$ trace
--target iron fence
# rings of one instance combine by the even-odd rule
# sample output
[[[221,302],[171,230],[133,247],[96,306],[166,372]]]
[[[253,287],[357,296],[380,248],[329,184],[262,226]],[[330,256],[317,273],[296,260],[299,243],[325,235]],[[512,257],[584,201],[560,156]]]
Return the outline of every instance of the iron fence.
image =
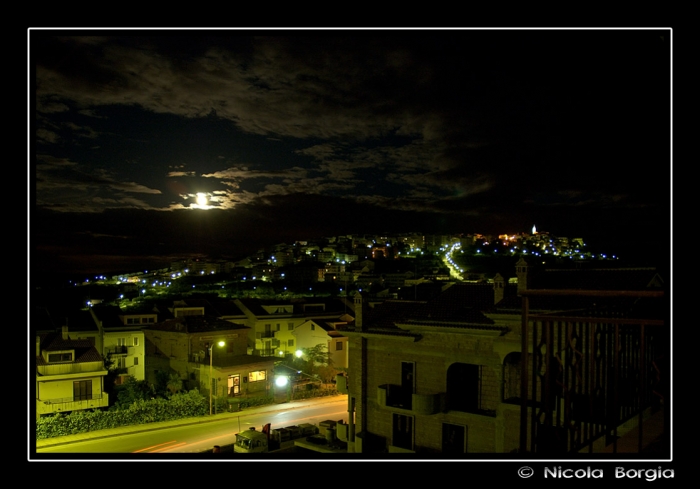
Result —
[[[644,411],[661,407],[661,402],[666,403],[665,388],[669,382],[669,372],[663,367],[670,353],[670,333],[667,323],[664,291],[592,291],[570,290],[530,290],[523,292],[521,375],[520,398],[521,408],[520,451],[546,455],[592,451],[595,443],[613,446],[613,454],[617,451],[618,426],[638,417],[638,451],[642,450]],[[556,297],[593,298],[588,307],[556,313],[530,313],[531,300],[537,297]]]

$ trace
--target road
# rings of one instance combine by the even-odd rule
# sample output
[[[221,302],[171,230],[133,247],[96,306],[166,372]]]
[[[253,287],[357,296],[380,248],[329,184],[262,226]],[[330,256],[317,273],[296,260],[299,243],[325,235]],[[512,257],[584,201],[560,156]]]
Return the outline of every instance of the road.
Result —
[[[327,402],[295,408],[294,404],[281,405],[278,410],[262,412],[257,410],[245,411],[215,421],[177,426],[143,432],[119,434],[109,437],[83,440],[49,447],[37,448],[36,454],[67,453],[83,453],[87,454],[104,453],[132,453],[137,454],[160,453],[200,453],[209,449],[216,445],[225,446],[234,442],[236,433],[254,427],[259,430],[267,423],[271,423],[273,429],[303,423],[317,424],[326,420],[343,420],[347,423],[347,399],[344,395],[340,400]]]

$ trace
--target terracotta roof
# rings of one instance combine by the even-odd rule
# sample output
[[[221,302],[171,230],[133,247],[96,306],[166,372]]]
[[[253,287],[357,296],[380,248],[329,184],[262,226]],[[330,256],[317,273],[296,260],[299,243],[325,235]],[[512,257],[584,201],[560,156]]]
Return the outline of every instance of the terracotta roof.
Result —
[[[483,309],[492,308],[494,299],[493,286],[488,284],[454,284],[444,289],[442,293],[428,301],[387,301],[373,308],[363,309],[363,323],[369,328],[395,328],[396,323],[412,321],[428,322],[433,321],[448,321],[462,323],[491,325],[495,323],[482,313]]]
[[[94,362],[103,361],[103,358],[89,340],[85,339],[78,339],[74,340],[68,339],[63,339],[61,334],[57,333],[51,333],[40,336],[40,347],[41,351],[48,351],[75,350],[75,359],[73,363]],[[41,355],[36,355],[36,365],[46,365],[47,363]]]
[[[508,327],[500,326],[495,326],[493,321],[489,324],[442,321],[416,320],[411,320],[407,322],[408,325],[425,326],[431,326],[445,328],[465,329],[476,330],[497,331],[503,334],[509,331]]]
[[[257,355],[244,355],[230,356],[214,355],[213,361],[213,365],[222,368],[247,365],[262,364],[267,364],[267,366],[273,366],[277,358],[272,356],[264,357]]]
[[[249,329],[249,327],[216,317],[208,316],[182,316],[182,317],[171,319],[151,325],[146,329],[151,330],[180,332],[184,334],[217,331]]]

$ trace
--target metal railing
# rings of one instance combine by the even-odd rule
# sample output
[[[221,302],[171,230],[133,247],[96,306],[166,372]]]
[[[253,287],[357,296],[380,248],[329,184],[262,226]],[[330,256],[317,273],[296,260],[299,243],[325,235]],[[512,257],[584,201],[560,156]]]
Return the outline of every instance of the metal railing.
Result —
[[[670,373],[659,369],[659,362],[669,355],[670,332],[666,322],[663,291],[592,291],[570,290],[523,290],[521,375],[520,398],[520,451],[541,454],[557,454],[593,451],[595,446],[612,444],[613,454],[617,452],[618,427],[625,422],[638,418],[638,451],[642,451],[643,429],[643,413],[650,408],[660,407],[659,386]],[[584,309],[548,314],[530,314],[530,300],[535,297],[556,297],[592,297],[596,303]],[[639,309],[640,301],[653,302],[653,307],[644,310],[651,317],[641,318],[629,311]]]
[[[90,396],[86,399],[78,399],[74,397],[55,398],[49,399],[40,399],[36,402],[47,404],[63,404],[77,402],[83,402],[93,400],[100,400],[103,398],[103,394],[95,394]]]
[[[111,355],[123,355],[128,354],[128,346],[120,345],[118,346],[112,346],[106,349],[106,353],[108,356]]]

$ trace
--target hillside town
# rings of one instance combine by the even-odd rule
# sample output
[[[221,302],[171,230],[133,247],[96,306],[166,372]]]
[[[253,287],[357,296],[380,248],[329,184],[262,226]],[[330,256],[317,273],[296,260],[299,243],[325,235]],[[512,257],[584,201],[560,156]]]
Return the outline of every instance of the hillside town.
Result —
[[[657,268],[620,266],[617,257],[590,251],[582,238],[558,237],[533,228],[531,233],[491,236],[468,234],[454,236],[411,233],[392,235],[348,235],[276,245],[239,260],[193,256],[172,262],[168,268],[90,277],[55,290],[35,290],[29,324],[36,355],[35,418],[80,410],[109,409],[114,403],[115,387],[135,380],[183,391],[196,390],[210,399],[210,414],[234,408],[242,399],[265,397],[290,400],[295,392],[312,388],[334,389],[348,399],[347,417],[335,427],[336,444],[348,453],[414,453],[458,455],[469,453],[530,453],[547,454],[614,451],[618,435],[657,413],[664,413],[671,373],[664,367],[670,354],[668,278]]]

